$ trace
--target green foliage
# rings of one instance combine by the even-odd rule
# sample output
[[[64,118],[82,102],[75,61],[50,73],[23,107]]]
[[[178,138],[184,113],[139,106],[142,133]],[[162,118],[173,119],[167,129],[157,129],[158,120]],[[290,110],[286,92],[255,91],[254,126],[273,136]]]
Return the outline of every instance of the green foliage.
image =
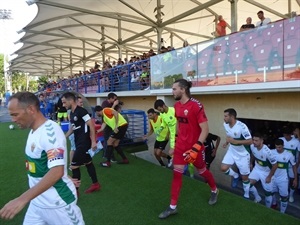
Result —
[[[176,81],[178,79],[184,78],[183,77],[183,75],[181,74],[173,74],[175,75],[170,75],[165,77],[164,80],[164,88],[171,88],[175,80]]]
[[[0,54],[0,96],[2,96],[4,94],[5,90],[5,86],[4,73],[4,55],[2,54]]]
[[[46,85],[48,82],[48,77],[46,76],[41,76],[39,77],[37,83],[38,81],[38,84],[42,85]]]
[[[254,225],[258,224],[271,225],[277,224],[300,225],[300,220],[274,210],[268,209],[261,204],[257,204],[251,201],[246,201],[241,197],[223,190],[220,190],[218,203],[213,206],[208,206],[209,190],[208,185],[204,183],[186,176],[183,177],[183,184],[178,206],[179,214],[164,220],[158,220],[158,214],[167,208],[169,204],[171,179],[172,179],[172,170],[163,168],[126,153],[130,161],[129,165],[112,164],[111,169],[103,168],[96,165],[102,160],[102,151],[93,158],[99,180],[102,186],[101,191],[90,194],[84,194],[84,190],[92,183],[84,167],[81,168],[82,180],[78,204],[82,211],[86,225],[93,225],[99,224],[112,225],[163,225],[167,224],[178,225],[186,224],[191,225],[212,225],[216,224],[227,225]],[[0,123],[0,141],[1,145],[0,158],[0,209],[9,201],[17,197],[28,189],[25,167],[25,163],[24,148],[29,130],[20,130],[17,128],[14,130],[8,130],[9,123]],[[12,220],[6,221],[0,219],[0,225],[11,225],[22,224],[23,219],[26,208]]]

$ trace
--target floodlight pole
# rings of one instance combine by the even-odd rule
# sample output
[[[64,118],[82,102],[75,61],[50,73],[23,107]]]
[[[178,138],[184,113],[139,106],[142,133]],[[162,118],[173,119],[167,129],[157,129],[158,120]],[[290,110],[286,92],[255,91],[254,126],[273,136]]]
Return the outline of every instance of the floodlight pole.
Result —
[[[5,92],[10,91],[11,91],[11,76],[9,76],[9,71],[8,55],[6,53],[5,48],[4,53],[4,60],[3,58],[4,66],[4,76],[5,88]],[[4,21],[3,22],[4,25],[5,23],[5,21],[10,20],[12,19],[11,14],[11,10],[9,9],[0,9],[0,20]],[[5,47],[7,43],[4,43],[4,45]],[[2,36],[5,36],[5,32],[4,30],[4,35]]]

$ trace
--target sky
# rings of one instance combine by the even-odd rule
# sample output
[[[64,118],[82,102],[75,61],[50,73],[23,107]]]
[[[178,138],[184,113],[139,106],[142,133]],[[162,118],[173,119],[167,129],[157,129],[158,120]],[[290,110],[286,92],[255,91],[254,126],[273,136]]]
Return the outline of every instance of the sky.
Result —
[[[4,9],[11,10],[11,15],[12,19],[8,20],[0,20],[0,54],[11,54],[22,46],[22,44],[15,45],[14,42],[18,41],[25,33],[18,34],[17,32],[19,31],[31,22],[35,17],[37,13],[37,6],[34,4],[29,7],[25,0],[0,0],[0,9]]]

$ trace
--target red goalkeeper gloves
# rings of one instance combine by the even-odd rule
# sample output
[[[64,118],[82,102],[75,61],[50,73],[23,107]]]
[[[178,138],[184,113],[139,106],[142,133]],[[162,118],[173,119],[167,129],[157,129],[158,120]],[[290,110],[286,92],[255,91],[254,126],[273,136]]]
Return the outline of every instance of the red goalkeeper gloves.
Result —
[[[184,160],[185,162],[190,163],[194,163],[197,157],[199,152],[203,151],[205,148],[203,144],[199,141],[198,142],[194,144],[190,150],[186,151],[183,155],[185,157]]]

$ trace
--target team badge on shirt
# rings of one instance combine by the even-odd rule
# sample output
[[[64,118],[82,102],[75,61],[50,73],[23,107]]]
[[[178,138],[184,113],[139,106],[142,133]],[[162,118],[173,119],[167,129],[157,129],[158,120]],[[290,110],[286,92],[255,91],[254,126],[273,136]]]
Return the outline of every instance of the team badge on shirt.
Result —
[[[32,143],[31,148],[32,153],[33,152],[36,146],[35,143]]]
[[[59,148],[54,148],[56,149],[52,149],[48,151],[47,152],[47,157],[50,162],[56,160],[63,159],[64,157],[64,150]]]
[[[78,120],[78,117],[76,116],[75,115],[73,119],[75,120],[73,121],[76,121]]]
[[[187,108],[185,111],[184,109],[184,115],[187,116],[188,112]]]

